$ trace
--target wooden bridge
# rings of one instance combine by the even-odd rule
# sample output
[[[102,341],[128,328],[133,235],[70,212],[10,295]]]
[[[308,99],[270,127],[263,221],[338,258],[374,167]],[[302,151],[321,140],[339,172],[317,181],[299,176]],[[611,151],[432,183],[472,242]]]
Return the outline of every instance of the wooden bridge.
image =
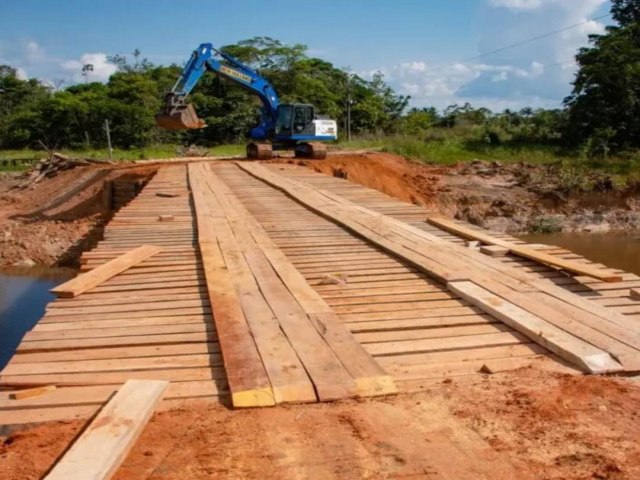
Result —
[[[437,217],[436,213],[389,197],[379,192],[295,165],[224,162],[163,166],[140,194],[114,216],[97,248],[83,256],[83,270],[98,277],[111,269],[107,279],[92,287],[90,277],[80,276],[73,285],[82,293],[53,301],[32,331],[28,332],[0,377],[0,424],[15,424],[91,416],[127,379],[155,379],[171,381],[161,408],[169,408],[194,399],[220,401],[239,407],[325,401],[414,391],[444,379],[480,375],[480,371],[499,371],[530,365],[576,373],[634,372],[640,370],[640,300],[633,291],[640,287],[640,277],[592,263],[568,251],[552,246],[526,245],[517,239]],[[16,400],[9,389],[56,386],[44,394]],[[131,251],[145,245],[157,246],[116,274],[113,265],[131,260]]]

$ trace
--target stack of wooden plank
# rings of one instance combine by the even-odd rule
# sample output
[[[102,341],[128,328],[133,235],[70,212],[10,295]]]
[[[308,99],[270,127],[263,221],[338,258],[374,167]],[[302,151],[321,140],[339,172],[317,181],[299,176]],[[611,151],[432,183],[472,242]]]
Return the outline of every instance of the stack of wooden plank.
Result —
[[[587,301],[533,275],[514,269],[471,249],[465,248],[405,223],[357,205],[331,193],[285,177],[266,167],[253,164],[238,164],[242,169],[284,192],[312,210],[336,222],[386,250],[406,260],[448,287],[452,291],[462,295],[472,304],[492,315],[507,315],[513,327],[588,372],[634,371],[640,368],[640,336],[638,327],[625,316]]]
[[[189,165],[190,180],[197,215],[200,247],[221,350],[234,406],[272,405],[277,403],[322,401],[359,396],[385,395],[396,391],[393,381],[342,325],[334,318],[332,310],[307,283],[223,182],[204,164]]]

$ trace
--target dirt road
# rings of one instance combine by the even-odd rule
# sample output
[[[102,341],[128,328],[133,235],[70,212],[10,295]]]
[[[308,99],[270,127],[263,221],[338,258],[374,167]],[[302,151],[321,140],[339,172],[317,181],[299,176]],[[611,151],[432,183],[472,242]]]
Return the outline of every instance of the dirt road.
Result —
[[[609,479],[616,480],[640,478],[640,388],[630,381],[591,377],[575,377],[527,369],[470,380],[451,379],[434,383],[427,391],[381,399],[234,411],[221,406],[201,404],[158,413],[153,418],[115,478],[119,480],[156,479],[225,479],[300,478],[304,479],[397,478],[472,479]],[[19,432],[0,439],[0,469],[5,480],[22,480],[39,478],[82,427],[82,421],[49,424]]]

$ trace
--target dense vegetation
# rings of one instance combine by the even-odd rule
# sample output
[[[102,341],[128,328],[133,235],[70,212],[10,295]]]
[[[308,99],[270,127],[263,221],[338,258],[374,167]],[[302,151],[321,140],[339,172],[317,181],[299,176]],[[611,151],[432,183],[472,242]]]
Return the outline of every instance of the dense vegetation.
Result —
[[[438,161],[451,161],[487,157],[500,159],[515,155],[526,160],[561,155],[606,159],[612,154],[637,161],[640,144],[640,2],[636,0],[612,0],[612,14],[618,25],[609,27],[605,34],[591,36],[589,47],[580,50],[576,57],[580,67],[570,95],[562,109],[493,112],[468,105],[454,105],[439,113],[433,108],[407,109],[409,98],[398,94],[386,84],[380,73],[367,80],[337,68],[327,61],[308,56],[305,45],[286,45],[272,38],[259,37],[226,46],[222,49],[257,69],[274,84],[284,102],[311,102],[323,113],[339,120],[345,134],[347,104],[351,98],[352,132],[367,145],[380,145],[410,156]],[[211,75],[204,76],[190,98],[208,126],[202,130],[176,133],[158,129],[153,116],[161,109],[164,93],[171,88],[179,74],[180,66],[155,66],[136,51],[132,63],[119,54],[110,59],[119,69],[106,83],[85,83],[57,90],[34,79],[20,80],[11,66],[0,66],[0,149],[37,148],[43,144],[51,148],[103,148],[106,142],[104,122],[109,120],[114,146],[124,149],[137,149],[164,144],[196,144],[208,146],[241,143],[245,134],[255,122],[258,101],[250,94]]]

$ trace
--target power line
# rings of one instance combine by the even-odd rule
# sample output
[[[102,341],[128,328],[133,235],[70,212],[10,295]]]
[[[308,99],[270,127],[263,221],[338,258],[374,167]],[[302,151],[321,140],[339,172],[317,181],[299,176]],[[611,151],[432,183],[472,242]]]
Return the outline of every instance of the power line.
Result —
[[[583,22],[565,27],[557,30],[533,37],[508,45],[472,57],[457,63],[465,63],[497,53],[499,53],[509,49],[517,47],[549,37],[587,24],[591,22],[603,19],[612,15],[608,12],[607,14],[596,17]]]

